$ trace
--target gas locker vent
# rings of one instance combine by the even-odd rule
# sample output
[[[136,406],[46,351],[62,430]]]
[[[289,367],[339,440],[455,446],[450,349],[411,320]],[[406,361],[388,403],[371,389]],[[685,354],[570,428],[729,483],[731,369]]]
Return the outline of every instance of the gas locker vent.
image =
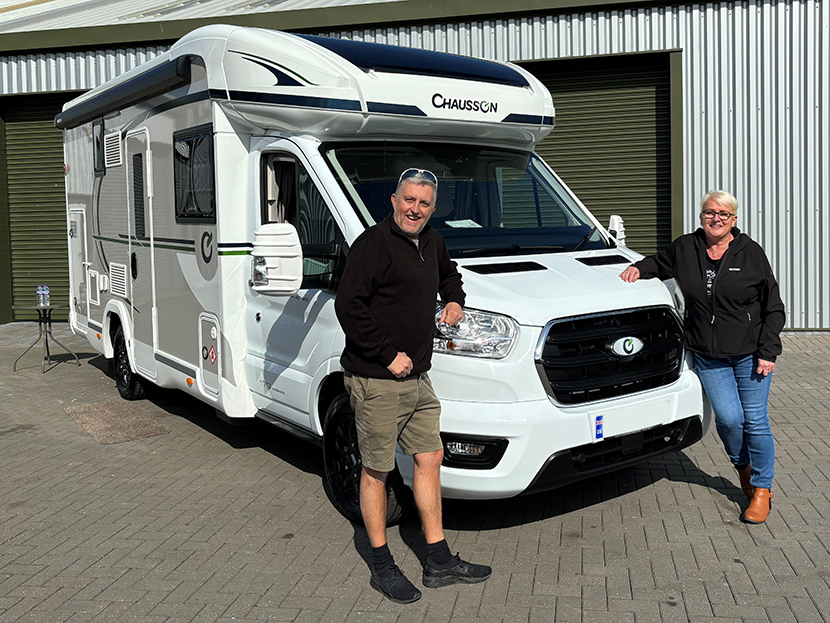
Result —
[[[110,290],[112,294],[123,298],[127,298],[127,266],[125,265],[112,263],[110,265]]]
[[[121,166],[122,164],[121,141],[119,132],[115,132],[106,135],[104,138],[104,151],[105,165],[107,168]]]

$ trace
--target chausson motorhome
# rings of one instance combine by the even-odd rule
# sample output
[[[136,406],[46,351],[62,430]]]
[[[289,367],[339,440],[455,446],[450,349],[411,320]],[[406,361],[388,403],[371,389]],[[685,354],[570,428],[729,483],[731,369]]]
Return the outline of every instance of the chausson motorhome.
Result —
[[[501,498],[556,487],[688,446],[701,438],[710,424],[700,385],[682,343],[682,299],[657,279],[625,284],[616,275],[638,255],[616,241],[532,150],[554,125],[554,106],[548,90],[529,72],[515,65],[418,50],[215,24],[193,31],[165,53],[68,103],[55,121],[64,130],[72,328],[114,363],[118,390],[128,400],[142,397],[148,384],[178,388],[215,407],[221,418],[237,422],[257,417],[323,446],[325,491],[344,516],[358,520],[359,456],[339,360],[345,340],[334,314],[334,300],[349,246],[363,230],[387,216],[398,175],[408,167],[425,168],[438,175],[437,208],[429,224],[440,232],[460,269],[468,301],[463,324],[451,332],[436,328],[432,380],[442,403],[443,495],[454,498]],[[399,454],[398,502],[390,503],[390,522],[400,516],[413,461]]]

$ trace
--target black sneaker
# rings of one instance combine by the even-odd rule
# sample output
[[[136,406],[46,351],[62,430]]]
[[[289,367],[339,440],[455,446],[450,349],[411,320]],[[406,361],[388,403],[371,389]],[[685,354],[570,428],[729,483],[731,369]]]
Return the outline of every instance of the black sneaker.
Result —
[[[423,585],[430,588],[437,588],[460,583],[471,584],[483,582],[489,578],[492,571],[489,566],[470,563],[464,561],[456,554],[451,560],[451,567],[444,569],[436,569],[432,567],[427,563],[424,568],[423,577]]]
[[[399,568],[393,563],[380,574],[379,574],[372,568],[370,585],[395,603],[404,604],[415,602],[421,598],[421,592],[410,582]]]

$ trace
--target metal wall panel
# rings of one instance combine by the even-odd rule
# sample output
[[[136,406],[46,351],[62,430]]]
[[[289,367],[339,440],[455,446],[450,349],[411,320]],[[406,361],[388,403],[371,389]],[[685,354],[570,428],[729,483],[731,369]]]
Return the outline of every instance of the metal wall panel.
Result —
[[[146,47],[112,50],[58,52],[45,54],[31,54],[7,56],[0,56],[0,95],[86,90],[93,88],[151,59],[167,50],[170,46],[150,46]]]
[[[6,148],[12,280],[12,305],[34,305],[36,301],[36,289],[38,285],[49,284],[52,304],[65,306],[68,302],[67,235],[62,143],[62,132],[54,127],[52,120],[68,96],[43,95],[33,98],[23,106],[6,110]],[[30,320],[38,318],[35,311],[15,311],[15,320]],[[55,321],[61,316],[56,312]]]
[[[682,50],[683,68],[684,160],[683,170],[684,228],[689,232],[698,226],[699,198],[708,191],[719,187],[733,192],[740,202],[738,226],[765,247],[778,280],[787,309],[789,328],[830,328],[830,162],[830,141],[824,140],[830,128],[830,3],[820,0],[731,2],[578,13],[325,33],[331,36],[437,50],[499,60],[520,61],[672,50]]]

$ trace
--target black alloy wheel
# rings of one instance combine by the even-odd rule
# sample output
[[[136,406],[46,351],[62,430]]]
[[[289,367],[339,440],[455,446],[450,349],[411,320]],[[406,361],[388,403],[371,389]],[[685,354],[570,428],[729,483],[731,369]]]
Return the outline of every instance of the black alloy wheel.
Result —
[[[145,397],[149,382],[132,371],[126,341],[122,327],[120,325],[116,330],[113,340],[114,357],[112,363],[117,388],[121,397],[127,400],[139,400]]]
[[[342,393],[333,400],[328,409],[324,421],[323,453],[324,465],[323,485],[327,496],[338,512],[351,522],[359,524],[363,523],[360,507],[360,483],[362,471],[362,462],[359,449],[354,416],[347,393]],[[387,476],[387,525],[392,526],[398,523],[414,509],[414,503],[411,490],[404,484],[399,472],[396,469]]]

